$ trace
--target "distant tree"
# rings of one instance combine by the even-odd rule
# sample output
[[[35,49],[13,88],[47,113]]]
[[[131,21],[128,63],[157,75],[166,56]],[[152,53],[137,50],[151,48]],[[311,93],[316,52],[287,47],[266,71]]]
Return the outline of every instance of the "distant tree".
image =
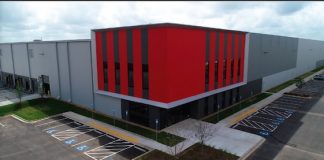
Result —
[[[45,92],[42,84],[40,83],[38,87],[38,93],[40,94],[41,98],[43,98],[45,94]]]
[[[174,157],[174,159],[180,159],[181,154],[179,154],[183,151],[185,144],[184,146],[184,142],[181,142],[171,147],[169,147],[169,153],[171,153]],[[169,143],[172,144],[177,141],[176,138],[173,137],[173,134],[170,138],[170,136],[168,136]],[[179,132],[180,134],[180,129],[178,130],[176,130],[174,134],[177,135],[178,135]]]
[[[210,138],[211,138],[214,132],[214,131],[207,122],[205,122],[199,121],[196,125],[196,130],[195,137],[200,141],[198,142],[202,145],[201,146],[205,145],[205,142]],[[203,153],[203,146],[201,150]]]
[[[19,100],[19,106],[21,106],[22,97],[23,95],[23,88],[22,88],[20,83],[17,83],[15,90],[16,90],[16,95]]]
[[[305,79],[299,78],[296,80],[296,87],[298,88],[302,88],[305,83],[304,80]]]

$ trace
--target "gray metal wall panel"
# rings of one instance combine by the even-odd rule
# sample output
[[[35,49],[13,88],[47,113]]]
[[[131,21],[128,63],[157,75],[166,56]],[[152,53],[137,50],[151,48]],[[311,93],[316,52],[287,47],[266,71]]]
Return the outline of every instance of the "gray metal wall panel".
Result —
[[[56,48],[56,46],[54,42],[50,42],[48,43],[44,43],[40,44],[43,48],[44,57],[47,58],[47,61],[45,60],[48,70],[48,73],[44,75],[48,75],[49,77],[50,88],[52,97],[58,98],[59,94],[59,84],[57,67]]]
[[[117,98],[107,96],[98,94],[95,94],[95,99],[96,105],[95,110],[102,113],[112,116],[114,116],[118,118],[122,118],[121,109],[121,100]]]
[[[44,52],[44,45],[35,43],[31,43],[27,45],[32,52],[32,56],[30,56],[30,60],[31,76],[33,78],[38,78],[38,76],[43,75],[48,75],[50,66],[48,64],[49,59],[48,56],[49,55]]]
[[[85,106],[89,108],[92,108],[92,81],[91,70],[90,55],[91,57],[90,50],[90,42],[70,42],[68,46],[69,46],[70,64],[72,92],[72,103],[73,103]]]
[[[270,75],[286,70],[293,68],[296,66],[298,39],[294,38],[284,37],[279,37],[280,43],[271,43],[275,40],[272,39],[278,39],[277,36],[261,34],[251,33],[249,37],[249,48],[248,73],[247,80],[252,81]]]
[[[9,73],[13,73],[13,68],[11,52],[10,44],[1,44],[0,47],[2,55],[1,57],[0,55],[1,65],[1,71]]]
[[[310,40],[302,39],[298,39],[298,45],[297,54],[296,67],[295,67],[291,69],[267,76],[263,78],[262,89],[264,91],[265,91],[284,82],[294,78],[304,73],[313,69],[317,66],[319,60],[323,60],[324,58],[324,42],[322,41]],[[293,45],[295,44],[290,44]]]
[[[61,90],[60,94],[60,98],[65,101],[70,101],[71,97],[70,96],[69,76],[68,64],[67,51],[67,43],[65,42],[59,42],[61,43],[57,43],[58,55],[59,64],[60,82]]]
[[[16,44],[12,45],[14,61],[15,65],[15,73],[22,76],[29,77],[28,66],[27,53],[26,44]]]

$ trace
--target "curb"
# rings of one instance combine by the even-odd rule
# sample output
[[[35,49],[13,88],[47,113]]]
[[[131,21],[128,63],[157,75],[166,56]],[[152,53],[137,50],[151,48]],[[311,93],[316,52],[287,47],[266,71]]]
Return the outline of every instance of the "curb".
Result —
[[[251,149],[238,159],[239,160],[245,160],[247,158],[261,146],[266,140],[264,137],[261,141],[260,141]]]

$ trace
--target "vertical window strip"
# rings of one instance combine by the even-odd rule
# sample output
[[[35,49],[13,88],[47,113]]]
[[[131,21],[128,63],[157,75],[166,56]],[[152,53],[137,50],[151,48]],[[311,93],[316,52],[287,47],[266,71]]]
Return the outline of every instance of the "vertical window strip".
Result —
[[[128,71],[128,95],[133,96],[134,94],[134,86],[133,69],[134,68],[133,66],[134,62],[133,64],[133,49],[132,45],[133,43],[132,30],[130,29],[128,30],[127,31],[127,55]]]
[[[120,93],[120,68],[119,51],[119,38],[118,31],[114,31],[113,35],[114,41],[114,50],[115,66],[115,75],[116,89],[116,93]]]
[[[230,61],[231,59],[230,63],[231,65],[230,78],[230,84],[231,84],[235,83],[233,79],[234,73],[234,65],[235,51],[235,37],[236,33],[232,33],[232,39],[231,43],[232,43],[231,57]]]
[[[206,46],[205,61],[205,91],[208,91],[209,77],[209,58],[210,42],[210,33],[208,30],[206,33]]]
[[[108,69],[107,54],[107,41],[106,32],[102,32],[102,53],[103,63],[104,79],[104,90],[107,91],[108,91]]]
[[[148,33],[147,28],[143,28],[141,31],[142,51],[142,78],[143,94],[143,98],[149,99],[149,81],[148,76],[149,72],[148,59]]]
[[[224,65],[223,70],[223,86],[226,86],[226,77],[227,61],[227,55],[228,57],[227,53],[227,49],[228,37],[227,32],[224,32],[224,48],[223,63],[223,67]]]
[[[215,73],[215,80],[214,78],[215,82],[214,87],[216,89],[218,85],[217,83],[218,81],[218,63],[219,65],[218,61],[219,59],[218,55],[219,57],[218,51],[219,53],[219,34],[217,31],[215,34],[215,65],[214,63],[215,71],[214,69]]]

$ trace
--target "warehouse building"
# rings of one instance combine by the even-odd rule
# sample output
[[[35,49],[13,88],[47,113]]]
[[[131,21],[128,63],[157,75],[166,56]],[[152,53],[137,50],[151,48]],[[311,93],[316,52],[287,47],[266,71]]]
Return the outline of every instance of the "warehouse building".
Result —
[[[4,86],[13,87],[20,83],[26,92],[37,92],[37,85],[41,82],[49,96],[65,101],[114,117],[152,128],[164,128],[187,118],[202,118],[275,86],[324,64],[324,42],[320,41],[255,33],[167,23],[102,29],[91,30],[91,39],[80,40],[44,41],[5,43],[0,44],[0,59],[1,81]]]

